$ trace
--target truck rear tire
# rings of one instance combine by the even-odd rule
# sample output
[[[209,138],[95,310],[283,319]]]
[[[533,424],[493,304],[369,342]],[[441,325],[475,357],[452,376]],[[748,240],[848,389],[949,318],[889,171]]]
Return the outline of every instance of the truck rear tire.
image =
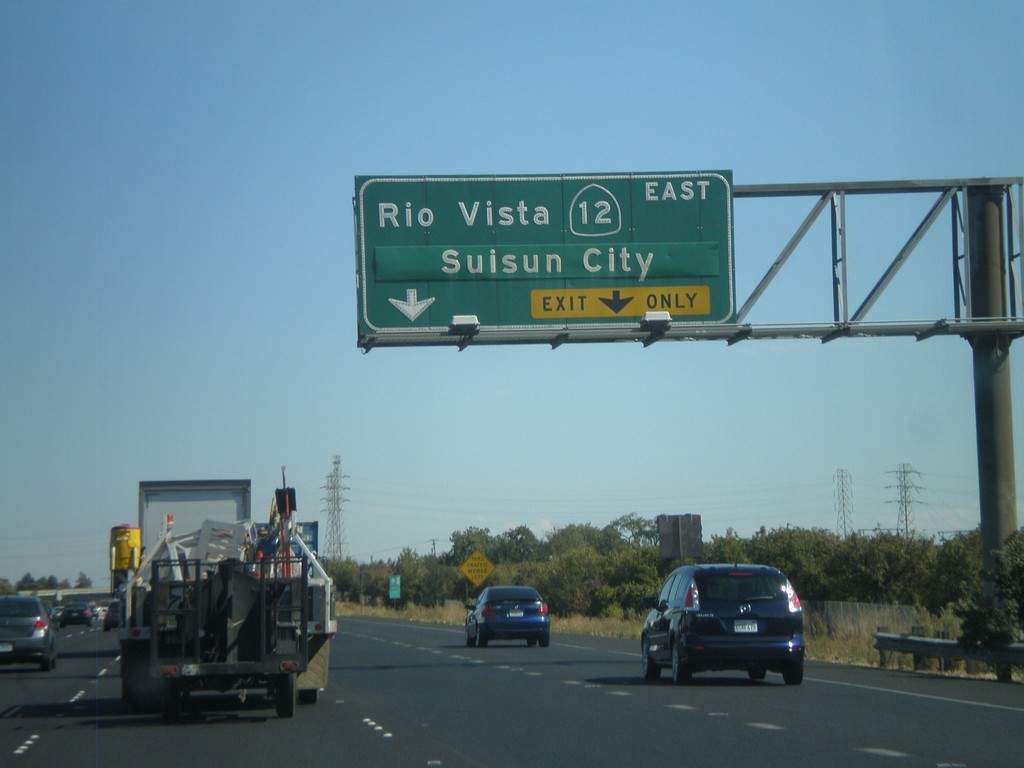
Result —
[[[277,715],[283,718],[289,718],[294,716],[297,696],[296,677],[295,673],[289,673],[284,675],[279,676],[275,688],[275,704]]]

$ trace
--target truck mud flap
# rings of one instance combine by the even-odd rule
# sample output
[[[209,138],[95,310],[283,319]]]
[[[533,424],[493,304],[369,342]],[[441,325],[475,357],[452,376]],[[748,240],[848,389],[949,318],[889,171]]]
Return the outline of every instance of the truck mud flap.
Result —
[[[327,683],[330,657],[330,638],[323,635],[313,635],[308,640],[309,656],[307,669],[298,676],[297,683],[299,704],[315,704],[318,699],[319,690],[326,687]]]
[[[155,713],[161,710],[163,690],[162,680],[150,674],[149,643],[123,642],[121,648],[121,662],[122,703],[140,713]]]

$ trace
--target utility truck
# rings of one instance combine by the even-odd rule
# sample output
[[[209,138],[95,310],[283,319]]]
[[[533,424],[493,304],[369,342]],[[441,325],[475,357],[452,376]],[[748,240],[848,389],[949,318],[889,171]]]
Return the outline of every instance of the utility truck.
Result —
[[[282,471],[282,488],[276,490],[267,522],[257,523],[250,519],[250,480],[141,482],[139,489],[139,525],[144,546],[139,566],[117,592],[125,614],[119,629],[123,702],[141,711],[159,710],[166,721],[176,721],[194,691],[237,691],[243,698],[252,692],[266,691],[280,717],[293,717],[297,703],[314,703],[327,682],[330,642],[337,629],[333,583],[307,544],[295,534],[296,494],[285,484]]]

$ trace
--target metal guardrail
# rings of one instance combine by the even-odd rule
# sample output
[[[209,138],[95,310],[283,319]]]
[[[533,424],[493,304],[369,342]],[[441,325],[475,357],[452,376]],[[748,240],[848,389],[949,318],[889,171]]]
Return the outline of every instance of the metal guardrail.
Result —
[[[873,636],[875,640],[875,647],[880,653],[880,662],[884,652],[899,652],[913,655],[916,669],[921,658],[927,657],[945,659],[969,660],[992,664],[1003,664],[1024,665],[1024,644],[1012,644],[991,648],[965,648],[955,640],[923,637],[912,635],[877,632]]]

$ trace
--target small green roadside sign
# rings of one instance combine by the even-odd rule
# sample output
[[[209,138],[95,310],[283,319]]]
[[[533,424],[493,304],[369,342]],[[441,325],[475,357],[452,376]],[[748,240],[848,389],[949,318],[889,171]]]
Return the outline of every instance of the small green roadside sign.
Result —
[[[473,343],[547,342],[574,333],[590,341],[617,340],[634,333],[651,314],[671,323],[730,323],[735,317],[731,171],[634,174],[522,176],[356,177],[355,191],[358,345],[367,349],[375,345],[450,344],[453,336],[473,336]]]

